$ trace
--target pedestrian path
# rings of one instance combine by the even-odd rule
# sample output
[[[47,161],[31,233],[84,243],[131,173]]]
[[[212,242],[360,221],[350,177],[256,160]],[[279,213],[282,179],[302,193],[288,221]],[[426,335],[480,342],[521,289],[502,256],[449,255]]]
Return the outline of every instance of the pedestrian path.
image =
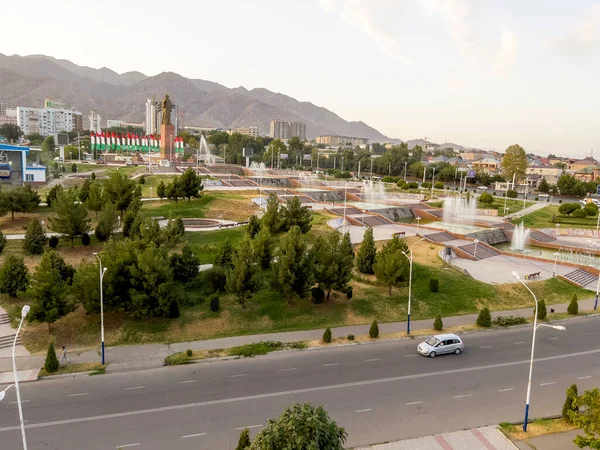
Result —
[[[354,450],[516,450],[517,448],[494,426],[484,427],[429,436],[376,445],[368,447],[362,447]]]
[[[522,210],[505,216],[506,219],[519,218],[548,206],[548,203],[544,202],[535,202],[534,204]]]

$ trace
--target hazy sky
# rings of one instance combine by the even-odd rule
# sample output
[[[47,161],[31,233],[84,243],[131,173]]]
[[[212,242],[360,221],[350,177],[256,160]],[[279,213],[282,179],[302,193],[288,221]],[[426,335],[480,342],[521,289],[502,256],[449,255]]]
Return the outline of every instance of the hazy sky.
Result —
[[[44,54],[97,68],[106,66],[120,73],[135,70],[151,75],[170,70],[189,77],[216,81],[227,86],[263,87],[324,106],[348,120],[362,120],[389,136],[404,139],[427,137],[434,142],[452,141],[466,145],[503,149],[516,141],[532,152],[587,156],[592,148],[600,158],[600,1],[578,0],[126,0],[106,0],[94,3],[71,0],[29,0],[25,12],[19,2],[9,2],[8,9],[14,8],[13,20],[2,22],[1,54]]]

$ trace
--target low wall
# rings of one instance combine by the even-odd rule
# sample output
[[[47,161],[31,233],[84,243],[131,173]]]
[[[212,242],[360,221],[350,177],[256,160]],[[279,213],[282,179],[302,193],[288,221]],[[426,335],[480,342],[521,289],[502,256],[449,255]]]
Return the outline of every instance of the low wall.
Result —
[[[593,229],[564,228],[558,228],[558,236],[578,237],[599,238],[600,234],[597,230]],[[551,236],[556,236],[557,230],[556,228],[552,229],[546,229],[548,228],[539,230]]]

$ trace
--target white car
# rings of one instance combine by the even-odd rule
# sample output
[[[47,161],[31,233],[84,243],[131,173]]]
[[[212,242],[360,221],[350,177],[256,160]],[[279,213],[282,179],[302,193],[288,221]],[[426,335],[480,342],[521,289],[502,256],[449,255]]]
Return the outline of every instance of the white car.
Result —
[[[537,196],[540,198],[549,198],[549,194],[545,193],[541,193]]]
[[[417,350],[419,354],[433,358],[437,355],[448,353],[453,353],[458,355],[463,351],[464,347],[463,341],[455,334],[439,334],[429,338],[418,345]]]
[[[489,189],[485,186],[478,186],[477,189],[480,190],[486,190]]]

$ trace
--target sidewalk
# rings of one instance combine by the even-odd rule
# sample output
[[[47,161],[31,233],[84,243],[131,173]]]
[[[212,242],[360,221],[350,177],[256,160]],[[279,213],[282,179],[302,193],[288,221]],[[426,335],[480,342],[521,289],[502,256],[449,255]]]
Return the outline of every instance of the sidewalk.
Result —
[[[517,449],[524,450],[579,450],[579,448],[573,441],[577,435],[584,435],[581,430],[568,431],[568,432],[546,435],[528,439],[528,442],[522,441],[516,441],[515,444]]]
[[[286,343],[310,340],[321,340],[324,329],[275,333],[232,337],[198,341],[169,344],[148,344],[142,345],[110,347],[106,348],[106,359],[109,364],[108,372],[130,371],[161,367],[166,356],[188,349],[197,350],[223,349],[268,340]],[[30,379],[36,379],[30,373],[30,369],[38,369],[43,366],[45,358],[44,353],[39,355],[17,356],[17,369]],[[85,362],[99,362],[99,349],[80,351],[70,351],[69,356],[73,364]],[[363,325],[332,328],[333,337],[347,336],[348,334],[361,335],[367,335],[371,325]],[[442,318],[446,327],[462,326],[474,324],[477,318],[477,314]],[[406,331],[406,322],[394,322],[379,324],[381,334],[397,333]],[[492,318],[502,315],[512,315],[526,317],[532,317],[532,308],[518,309],[492,312]],[[6,355],[0,355],[0,384],[5,383],[3,372],[12,372],[12,359]],[[411,321],[411,330],[432,329],[433,319]],[[579,300],[580,311],[593,310],[594,298]],[[568,303],[548,305],[548,309],[552,308],[557,312],[566,312]]]

